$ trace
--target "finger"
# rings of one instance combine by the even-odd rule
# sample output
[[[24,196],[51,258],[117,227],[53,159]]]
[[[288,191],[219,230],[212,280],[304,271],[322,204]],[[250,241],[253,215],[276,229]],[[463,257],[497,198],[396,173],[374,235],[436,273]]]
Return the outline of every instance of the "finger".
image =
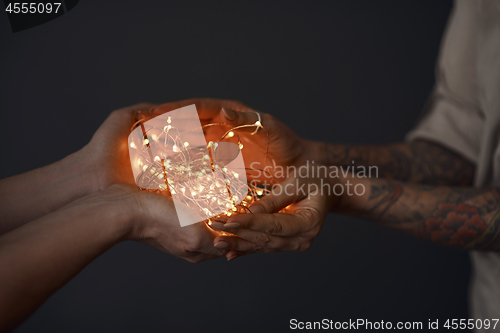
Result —
[[[295,237],[284,237],[274,236],[266,233],[245,229],[241,229],[236,230],[234,234],[241,238],[250,242],[258,245],[259,248],[266,249],[270,249],[282,251],[294,251],[296,250],[300,240]]]
[[[134,105],[129,106],[116,110],[119,111],[129,112],[136,111],[141,111],[145,112],[148,111],[156,105],[157,104],[152,103],[145,102],[141,103],[138,103]]]
[[[240,235],[241,229],[246,229],[260,232],[276,236],[289,237],[298,235],[308,231],[310,224],[316,221],[308,221],[311,217],[304,212],[301,211],[296,213],[284,213],[266,214],[262,213],[258,214],[241,214],[230,217],[227,224],[225,226],[227,231],[235,234]]]
[[[230,250],[226,255],[227,260],[230,261],[231,261],[239,257],[241,257],[247,255],[252,254],[252,252],[245,252],[233,250]]]
[[[216,99],[210,98],[193,98],[195,99],[190,99],[162,104],[154,108],[153,112],[155,116],[167,112],[186,106],[190,105],[195,104],[198,111],[199,118],[202,120],[207,119],[211,119],[218,116],[219,112],[222,107],[228,107],[240,111],[246,111],[253,110],[239,101],[231,100]]]
[[[305,192],[298,190],[298,183],[296,178],[289,178],[280,183],[275,185],[273,189],[270,193],[259,200],[252,204],[249,208],[252,213],[276,213],[283,209],[289,205],[298,201],[302,200],[304,198]]]
[[[254,124],[259,120],[259,116],[254,112],[247,112],[237,111],[227,107],[223,107],[220,111],[220,116],[223,122],[225,122],[234,127],[244,125],[250,125]],[[257,127],[249,127],[249,130],[254,131]],[[253,111],[252,109],[248,111]]]
[[[218,255],[211,255],[200,253],[192,253],[192,255],[186,255],[182,257],[184,259],[192,263],[199,263],[208,260],[219,258],[222,256]]]
[[[234,236],[225,236],[221,235],[214,239],[214,248],[232,250],[243,252],[258,252],[267,250],[254,243],[248,241]]]

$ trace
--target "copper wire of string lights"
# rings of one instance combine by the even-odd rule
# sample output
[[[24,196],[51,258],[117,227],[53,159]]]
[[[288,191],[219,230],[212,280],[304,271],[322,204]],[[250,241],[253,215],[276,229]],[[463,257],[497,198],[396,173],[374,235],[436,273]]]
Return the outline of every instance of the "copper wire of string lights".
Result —
[[[259,187],[257,179],[248,180],[252,177],[251,171],[256,172],[256,168],[248,168],[243,164],[243,170],[235,170],[230,164],[241,152],[244,148],[240,135],[242,129],[262,129],[267,139],[265,150],[265,164],[268,165],[269,151],[269,134],[260,121],[250,124],[246,124],[233,127],[226,123],[212,123],[201,126],[203,130],[212,127],[219,127],[228,128],[218,141],[211,141],[205,146],[192,146],[188,139],[194,130],[177,128],[175,118],[167,117],[163,127],[159,126],[147,128],[143,124],[153,118],[146,117],[141,111],[135,111],[133,117],[135,122],[130,131],[140,126],[142,133],[142,144],[137,144],[133,141],[129,143],[130,148],[139,152],[136,162],[140,168],[140,172],[136,177],[136,183],[141,189],[156,192],[163,192],[176,198],[189,208],[198,211],[203,220],[210,224],[212,219],[226,218],[234,214],[251,212],[248,206],[270,192],[268,188]],[[265,168],[257,170],[272,180],[272,175]],[[154,155],[150,147],[154,144],[156,148]],[[258,131],[253,131],[244,135],[255,135]]]

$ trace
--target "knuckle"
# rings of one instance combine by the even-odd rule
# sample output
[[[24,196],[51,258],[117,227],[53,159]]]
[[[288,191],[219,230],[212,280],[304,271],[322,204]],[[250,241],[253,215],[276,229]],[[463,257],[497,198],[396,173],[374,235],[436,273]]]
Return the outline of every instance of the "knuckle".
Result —
[[[272,213],[278,211],[278,202],[275,196],[271,195],[267,196],[265,199],[258,201],[252,205],[260,207],[263,212],[268,213]]]
[[[195,240],[190,242],[185,246],[185,251],[190,252],[197,252],[201,247],[201,242],[197,241],[199,240]]]
[[[281,223],[278,222],[280,221],[274,220],[270,223],[269,224],[267,229],[267,233],[274,235],[279,235],[283,233],[284,229]]]
[[[309,209],[306,211],[304,211],[304,216],[307,221],[312,225],[318,225],[322,220],[321,213],[316,209]]]
[[[274,196],[272,195],[268,197],[270,199],[267,201],[268,209],[269,207],[269,212],[277,212],[279,209],[279,204],[277,198]]]
[[[227,249],[221,249],[223,250],[219,250],[217,254],[217,255],[222,256],[224,256],[231,250]]]
[[[298,251],[304,252],[305,251],[309,249],[312,245],[312,241],[308,241],[301,243],[299,246]]]
[[[255,239],[254,241],[257,245],[258,247],[263,248],[267,248],[271,240],[269,236],[265,234],[259,234]]]

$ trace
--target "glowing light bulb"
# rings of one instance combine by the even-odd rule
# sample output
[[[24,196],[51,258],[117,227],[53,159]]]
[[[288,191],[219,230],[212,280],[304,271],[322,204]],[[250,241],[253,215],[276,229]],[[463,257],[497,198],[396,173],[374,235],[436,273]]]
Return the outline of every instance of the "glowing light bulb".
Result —
[[[235,178],[239,178],[239,174],[238,173],[234,173]]]
[[[144,139],[143,144],[145,145],[149,144],[149,140],[148,139]]]
[[[230,131],[227,135],[227,137],[233,137],[234,136],[234,132],[232,131]]]
[[[188,147],[189,145],[189,143],[188,142],[184,142],[184,147]]]
[[[237,210],[237,208],[236,207],[232,207],[232,209],[235,213]]]
[[[130,145],[131,148],[135,149],[136,147],[136,146],[134,142],[131,142]]]
[[[255,125],[260,127],[261,126],[261,122],[260,121],[256,121],[255,124]]]
[[[173,149],[174,152],[179,152],[180,151],[178,147],[176,146],[178,145],[173,145],[172,149]]]
[[[258,193],[256,194],[260,196],[263,195],[263,192],[259,190],[260,191],[255,192]]]
[[[224,167],[222,170],[225,172],[227,172],[227,168]]]
[[[168,122],[170,125],[171,121],[171,117],[169,116],[167,120],[167,124]]]
[[[147,165],[144,165],[143,168],[144,173],[147,169],[148,168]]]
[[[240,150],[243,149],[243,144],[239,143],[239,148]]]
[[[159,156],[155,156],[154,160],[158,162],[162,161],[161,160]]]
[[[154,141],[157,141],[158,140],[158,136],[156,134],[152,134],[152,136],[151,136]]]

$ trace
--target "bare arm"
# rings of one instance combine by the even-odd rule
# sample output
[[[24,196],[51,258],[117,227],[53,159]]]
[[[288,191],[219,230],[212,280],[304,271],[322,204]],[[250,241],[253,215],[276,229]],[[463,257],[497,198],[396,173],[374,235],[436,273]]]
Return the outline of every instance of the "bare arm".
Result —
[[[66,283],[90,262],[113,245],[124,238],[128,231],[130,216],[127,200],[122,200],[125,196],[107,191],[82,198],[59,210],[36,220],[0,237],[0,332],[12,329],[39,307],[50,295]]]
[[[0,226],[0,235],[16,228],[28,222],[54,211],[70,202],[94,191],[92,183],[93,179],[88,176],[86,171],[89,164],[89,159],[84,158],[81,153],[75,153],[53,164],[18,175],[0,180],[0,212],[2,219]]]
[[[1,235],[60,208],[76,199],[97,191],[102,190],[115,183],[132,183],[133,179],[131,175],[126,139],[133,121],[131,113],[135,110],[148,110],[152,105],[144,103],[114,111],[101,126],[88,144],[84,148],[53,164],[15,176],[0,180],[0,231]]]
[[[90,262],[119,241],[129,239],[141,241],[158,249],[194,263],[223,256],[228,250],[213,247],[214,238],[219,234],[203,223],[198,223],[184,227],[180,226],[172,199],[165,195],[138,190],[137,186],[118,184],[104,190],[79,199],[56,211],[20,227],[0,237],[0,332],[12,329],[39,307],[50,295],[65,284]]]

